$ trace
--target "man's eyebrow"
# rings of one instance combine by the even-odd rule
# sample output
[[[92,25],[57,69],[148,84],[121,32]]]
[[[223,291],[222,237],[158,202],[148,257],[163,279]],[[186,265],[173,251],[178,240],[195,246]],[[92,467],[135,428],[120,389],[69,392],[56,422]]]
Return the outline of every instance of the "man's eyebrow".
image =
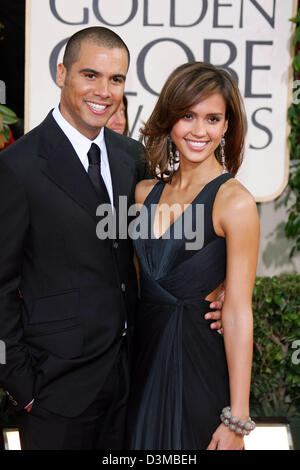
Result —
[[[85,68],[80,70],[80,73],[88,73],[96,75],[96,76],[101,75],[101,73],[93,69],[87,68]],[[113,74],[112,77],[117,78],[121,78],[125,81],[126,80],[126,76],[123,74]]]
[[[126,80],[126,76],[123,74],[113,74],[112,77],[117,78],[121,78],[125,81]]]
[[[85,69],[81,69],[80,72],[81,73],[90,73],[95,75],[99,75],[99,72],[95,70],[88,68],[83,68]]]

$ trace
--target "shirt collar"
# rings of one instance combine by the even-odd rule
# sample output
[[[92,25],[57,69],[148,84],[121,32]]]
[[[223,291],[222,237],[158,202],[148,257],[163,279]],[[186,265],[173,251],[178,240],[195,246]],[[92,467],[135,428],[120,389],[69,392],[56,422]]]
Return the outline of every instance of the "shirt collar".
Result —
[[[92,141],[86,137],[82,134],[65,119],[60,112],[59,105],[57,105],[53,111],[53,116],[56,121],[72,144],[76,152],[79,154],[84,150],[86,154],[90,148],[92,143],[97,144],[101,149],[104,139],[104,127],[101,128],[96,138]]]

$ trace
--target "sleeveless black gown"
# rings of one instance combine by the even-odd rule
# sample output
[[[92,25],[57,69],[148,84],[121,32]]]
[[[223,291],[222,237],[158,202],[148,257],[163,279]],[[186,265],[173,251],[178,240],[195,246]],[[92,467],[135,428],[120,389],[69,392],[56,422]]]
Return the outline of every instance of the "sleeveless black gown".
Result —
[[[204,319],[204,314],[209,311],[209,302],[204,299],[225,279],[226,259],[226,248],[225,239],[216,235],[212,221],[212,210],[215,197],[220,186],[233,176],[227,172],[215,178],[206,185],[184,212],[159,239],[155,238],[153,232],[154,211],[150,211],[151,204],[158,204],[162,192],[166,183],[158,182],[151,191],[144,203],[144,217],[140,225],[148,223],[150,237],[137,238],[134,243],[140,265],[141,299],[136,318],[134,358],[131,392],[128,411],[128,449],[165,450],[195,450],[206,449],[213,433],[220,423],[220,413],[223,407],[229,405],[229,388],[228,373],[223,338],[217,331],[209,329],[210,322]],[[197,228],[197,234],[204,229],[204,242],[202,248],[186,250],[186,245],[191,235],[185,229],[184,220],[192,220],[192,228],[195,233],[197,212],[200,204],[204,210],[204,224]],[[180,226],[184,235],[180,239],[177,235]]]

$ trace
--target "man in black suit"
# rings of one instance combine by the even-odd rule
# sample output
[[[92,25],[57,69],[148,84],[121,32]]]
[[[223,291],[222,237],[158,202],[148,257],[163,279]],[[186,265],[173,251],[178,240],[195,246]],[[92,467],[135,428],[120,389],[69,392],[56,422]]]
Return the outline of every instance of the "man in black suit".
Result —
[[[23,449],[123,449],[125,412],[128,389],[128,342],[136,300],[136,278],[130,239],[99,239],[96,235],[96,210],[100,203],[112,204],[118,220],[119,196],[126,196],[128,206],[134,202],[135,183],[146,176],[142,159],[143,147],[136,141],[115,133],[104,127],[107,121],[117,108],[123,96],[125,79],[129,63],[129,52],[121,38],[107,28],[95,27],[79,31],[69,40],[62,64],[58,64],[57,83],[61,89],[60,103],[42,123],[1,154],[0,165],[0,337],[6,343],[6,364],[0,366],[0,385],[5,388],[11,404],[19,413]]]

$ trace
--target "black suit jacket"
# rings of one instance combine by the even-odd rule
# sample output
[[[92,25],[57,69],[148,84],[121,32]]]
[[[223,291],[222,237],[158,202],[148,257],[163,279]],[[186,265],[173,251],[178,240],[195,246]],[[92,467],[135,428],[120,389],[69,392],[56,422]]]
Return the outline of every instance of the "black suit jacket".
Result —
[[[77,416],[89,405],[99,392],[119,350],[125,319],[130,329],[136,303],[136,276],[132,260],[133,252],[129,239],[99,240],[96,235],[98,197],[90,180],[71,144],[50,113],[44,122],[0,154],[0,339],[6,343],[6,364],[0,366],[0,385],[7,390],[15,409],[22,409],[34,397],[47,409],[64,416]],[[126,195],[128,205],[133,203],[135,186],[138,180],[146,177],[142,156],[143,148],[138,142],[105,129],[105,138],[111,172],[116,215],[119,211],[118,198]]]

